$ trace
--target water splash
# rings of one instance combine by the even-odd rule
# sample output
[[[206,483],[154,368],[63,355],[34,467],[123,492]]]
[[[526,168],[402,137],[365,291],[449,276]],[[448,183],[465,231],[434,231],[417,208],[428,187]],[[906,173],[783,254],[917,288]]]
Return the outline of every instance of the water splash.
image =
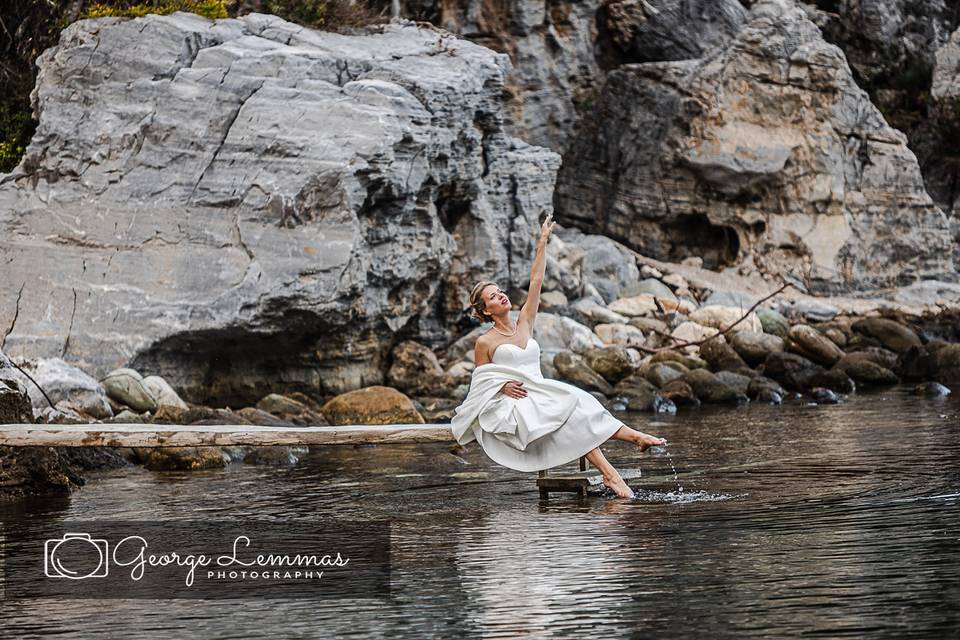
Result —
[[[654,447],[653,449],[659,453],[661,452],[665,454],[671,467],[672,471],[677,487],[677,494],[684,494],[684,489],[680,482],[675,466],[672,460],[672,456],[670,452],[665,449],[661,447]]]
[[[683,492],[648,490],[641,489],[635,490],[634,501],[654,503],[685,504],[700,502],[712,502],[729,500],[744,496],[748,494],[730,495],[732,494],[714,494],[704,491],[699,491]]]

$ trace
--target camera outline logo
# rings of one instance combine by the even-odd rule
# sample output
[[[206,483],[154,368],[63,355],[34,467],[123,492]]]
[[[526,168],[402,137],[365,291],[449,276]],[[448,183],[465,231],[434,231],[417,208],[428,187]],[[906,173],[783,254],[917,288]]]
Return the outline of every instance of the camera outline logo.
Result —
[[[47,577],[56,578],[65,578],[75,580],[104,577],[108,576],[108,555],[109,545],[107,539],[93,539],[89,533],[67,532],[61,537],[46,540],[44,546],[44,573]],[[90,543],[100,554],[100,561],[94,571],[85,575],[75,575],[78,573],[64,567],[56,556],[58,548],[65,542],[80,540]]]

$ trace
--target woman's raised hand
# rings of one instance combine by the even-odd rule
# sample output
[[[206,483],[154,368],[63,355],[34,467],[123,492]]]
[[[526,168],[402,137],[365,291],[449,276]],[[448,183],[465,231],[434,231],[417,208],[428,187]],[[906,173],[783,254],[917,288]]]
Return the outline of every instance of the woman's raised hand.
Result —
[[[527,392],[523,387],[523,381],[511,381],[504,384],[500,391],[502,393],[510,397],[517,398],[522,398],[527,396]]]
[[[550,234],[555,223],[553,219],[552,213],[549,213],[541,225],[541,238],[546,239],[548,238]]]

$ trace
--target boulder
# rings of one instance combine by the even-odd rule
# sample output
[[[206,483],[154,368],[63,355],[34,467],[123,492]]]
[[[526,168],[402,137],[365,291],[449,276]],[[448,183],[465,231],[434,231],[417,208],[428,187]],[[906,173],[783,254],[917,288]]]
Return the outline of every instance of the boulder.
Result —
[[[625,286],[635,283],[639,278],[639,271],[633,253],[618,242],[604,235],[584,234],[576,227],[565,227],[554,232],[564,241],[585,251],[579,265],[582,279],[596,288],[605,303],[609,304],[616,300]]]
[[[810,378],[809,385],[812,387],[823,387],[841,393],[848,394],[856,391],[856,385],[853,379],[842,369],[834,368],[817,373]]]
[[[804,391],[810,388],[810,380],[816,375],[824,371],[824,368],[797,354],[785,352],[774,352],[769,355],[762,366],[763,375],[775,380],[789,390],[794,391]]]
[[[291,421],[275,416],[271,413],[265,411],[254,407],[244,407],[235,412],[244,418],[252,424],[263,426],[295,426]]]
[[[559,155],[509,135],[505,87],[513,68],[508,55],[430,27],[405,20],[347,34],[319,31],[259,12],[215,22],[185,11],[168,15],[80,20],[64,28],[57,44],[40,56],[33,105],[38,127],[21,163],[0,183],[0,251],[5,257],[0,299],[11,310],[25,281],[17,322],[5,341],[9,354],[27,357],[65,357],[98,379],[120,366],[160,374],[188,401],[239,406],[255,403],[263,394],[263,380],[284,380],[284,390],[333,395],[383,380],[387,355],[382,348],[400,332],[412,339],[435,339],[462,317],[472,283],[483,277],[512,290],[524,282],[535,254],[540,212],[550,211]]]
[[[825,336],[809,325],[798,324],[791,327],[788,333],[789,340],[788,347],[815,362],[828,367],[836,363],[845,354],[840,348]]]
[[[762,331],[762,325],[754,312],[749,313],[741,322],[745,309],[719,305],[701,307],[688,315],[690,320],[706,327],[722,330],[732,326],[731,333],[742,331]]]
[[[169,404],[163,404],[152,415],[145,414],[151,418],[149,421],[155,423],[181,424],[189,424],[189,418],[190,412],[189,408],[180,407]],[[120,413],[131,413],[128,409]],[[270,419],[275,419],[270,413]],[[148,420],[140,420],[145,422]]]
[[[584,297],[579,299],[569,306],[567,311],[573,315],[578,321],[591,326],[602,323],[614,323],[625,324],[628,318],[591,298]]]
[[[27,390],[17,377],[18,371],[12,365],[4,353],[0,350],[0,424],[29,424],[35,422],[31,404],[31,400]],[[4,451],[7,447],[0,447]]]
[[[748,395],[747,393],[749,385],[752,379],[750,376],[740,374],[732,371],[723,370],[715,373],[716,378],[721,382],[740,394]]]
[[[444,387],[444,371],[432,350],[416,342],[408,340],[399,343],[392,352],[392,362],[387,372],[386,378],[389,385],[408,394],[428,394]]]
[[[612,346],[606,346],[599,348],[588,350],[583,356],[588,366],[611,384],[615,384],[633,372],[637,368],[634,360],[624,347]]]
[[[545,291],[540,296],[540,308],[543,310],[560,310],[565,308],[568,304],[568,298],[562,291]]]
[[[696,395],[692,387],[688,383],[681,379],[677,379],[671,381],[664,386],[661,391],[662,395],[672,401],[676,406],[697,407],[701,405],[700,399]]]
[[[534,328],[533,337],[539,342],[542,352],[554,354],[561,351],[566,350],[581,354],[590,349],[605,346],[600,338],[591,328],[568,317],[540,312],[537,316]]]
[[[635,283],[627,285],[621,292],[621,297],[626,298],[636,296],[640,296],[645,294],[653,298],[658,298],[666,300],[675,300],[677,296],[670,287],[660,280],[656,278],[648,277]]]
[[[787,393],[775,380],[762,376],[758,376],[751,379],[748,384],[746,393],[752,400],[769,404],[781,404],[782,400],[786,397]]]
[[[305,446],[252,446],[248,452],[246,452],[243,458],[243,462],[249,464],[272,466],[291,466],[297,464],[302,456],[309,452],[309,448]]]
[[[933,374],[939,382],[949,385],[956,385],[960,384],[960,344],[947,344],[938,349],[933,353],[932,364]]]
[[[688,369],[705,368],[708,366],[706,361],[696,356],[685,355],[673,350],[659,351],[651,356],[650,361],[654,363],[659,362],[676,362],[681,364]]]
[[[784,340],[780,337],[771,333],[748,331],[734,333],[730,340],[730,345],[749,366],[757,366],[763,363],[767,356],[771,353],[784,350]]]
[[[740,402],[747,400],[746,396],[738,392],[717,378],[716,375],[705,369],[693,369],[684,374],[682,380],[689,384],[697,398],[703,402],[714,403]]]
[[[609,310],[626,317],[645,316],[649,316],[659,311],[655,297],[649,294],[640,294],[630,297],[620,298],[615,300],[608,305]]]
[[[158,408],[167,407],[173,407],[179,409],[185,410],[189,407],[180,397],[174,389],[161,376],[151,375],[143,378],[142,383],[143,388],[149,393]]]
[[[374,425],[397,424],[421,424],[426,421],[414,407],[409,397],[394,388],[375,385],[338,395],[325,403],[322,407],[322,412],[332,425]]]
[[[906,352],[912,347],[919,347],[922,343],[915,332],[901,324],[887,318],[871,317],[859,320],[853,323],[852,329],[857,332],[875,338],[886,348],[896,353],[901,354]]]
[[[659,392],[657,388],[642,376],[629,376],[617,383],[612,390],[612,395],[624,400],[628,410],[635,411],[654,411],[657,407]]]
[[[595,326],[593,330],[600,338],[604,344],[631,347],[641,347],[645,345],[646,339],[642,330],[630,325],[618,324],[602,323]]]
[[[108,373],[101,381],[107,395],[122,404],[126,405],[139,412],[155,411],[158,406],[156,399],[148,388],[144,385],[143,378],[136,370],[129,368],[118,368]]]
[[[225,467],[230,460],[229,456],[218,447],[199,446],[195,447],[174,447],[134,448],[146,469],[158,470],[190,471]]]
[[[783,339],[787,337],[790,325],[787,319],[781,314],[775,310],[760,308],[755,311],[761,323],[762,329],[764,333],[774,335]]]
[[[641,330],[646,334],[650,333],[659,332],[665,334],[670,334],[670,327],[662,320],[656,318],[638,317],[633,317],[628,320],[628,324]]]
[[[684,366],[677,362],[649,362],[641,367],[638,373],[659,388],[664,388],[670,381],[681,378],[689,370]]]
[[[838,404],[840,401],[840,397],[831,389],[819,387],[811,388],[811,395],[814,401],[819,404]]]
[[[613,388],[602,376],[590,368],[584,357],[574,353],[565,351],[557,354],[553,360],[553,365],[561,378],[576,385],[585,390],[599,392],[606,396],[611,395]]]
[[[849,377],[858,382],[866,384],[879,385],[890,385],[895,384],[900,381],[897,376],[891,371],[869,360],[856,360],[844,366],[843,370]]]
[[[936,382],[927,382],[927,383],[916,385],[913,390],[913,395],[936,397],[944,397],[951,394],[951,390],[946,386]]]
[[[697,342],[711,336],[717,335],[719,331],[713,328],[709,328],[695,322],[687,321],[681,323],[669,334],[676,339],[676,342]],[[687,345],[679,348],[689,354],[694,354],[699,352],[699,346],[693,345]]]
[[[275,415],[294,415],[304,413],[310,410],[307,405],[300,401],[284,395],[275,393],[270,393],[262,398],[256,405],[257,408]]]
[[[820,330],[821,333],[837,346],[841,349],[847,345],[847,337],[845,333],[839,329],[834,327],[828,327]]]
[[[890,351],[880,347],[866,347],[861,350],[848,352],[834,365],[837,368],[843,369],[851,362],[862,360],[867,360],[891,370],[897,368],[899,360],[896,354]]]
[[[85,413],[97,419],[110,418],[114,414],[103,386],[93,378],[80,369],[59,358],[41,358],[36,360],[27,360],[18,364],[43,390],[54,404],[64,400],[69,402]],[[41,410],[49,406],[47,399],[36,385],[32,382],[18,369],[10,367],[11,375],[20,381],[28,392],[32,406],[37,410]]]
[[[715,371],[723,370],[734,371],[740,371],[749,370],[749,367],[734,349],[727,342],[724,336],[718,336],[706,341],[700,345],[700,356],[709,364],[711,369]]]

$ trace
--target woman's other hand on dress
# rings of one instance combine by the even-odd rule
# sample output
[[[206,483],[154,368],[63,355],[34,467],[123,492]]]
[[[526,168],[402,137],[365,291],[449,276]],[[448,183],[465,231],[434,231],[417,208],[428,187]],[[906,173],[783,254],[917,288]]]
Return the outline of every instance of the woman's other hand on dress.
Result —
[[[510,397],[517,398],[522,398],[527,396],[527,392],[523,387],[523,381],[511,381],[504,384],[500,391],[502,393]]]

